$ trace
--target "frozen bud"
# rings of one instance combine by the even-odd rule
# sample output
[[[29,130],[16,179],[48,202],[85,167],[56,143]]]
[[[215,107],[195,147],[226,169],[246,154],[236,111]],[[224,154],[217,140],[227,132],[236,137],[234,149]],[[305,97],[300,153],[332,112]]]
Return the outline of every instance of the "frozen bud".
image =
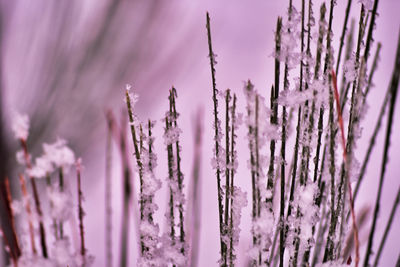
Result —
[[[18,151],[17,151],[16,155],[16,159],[19,164],[24,165],[26,164],[25,156],[24,151],[20,150]]]
[[[53,173],[54,168],[50,159],[45,155],[42,156],[35,159],[35,163],[32,168],[33,169],[28,170],[27,172],[29,176],[37,178],[42,178],[51,173],[52,171]]]
[[[13,131],[16,138],[25,140],[28,138],[29,128],[29,118],[26,114],[22,114],[16,113],[14,116],[14,118],[12,126],[12,131]]]
[[[138,101],[139,97],[138,95],[132,92],[131,91],[132,86],[130,84],[126,84],[126,87],[125,87],[127,94],[128,95],[131,106],[132,110],[133,109],[135,105]],[[124,101],[126,102],[127,99],[125,97]]]
[[[72,209],[73,205],[72,201],[71,196],[69,193],[63,192],[56,189],[54,190],[48,190],[48,195],[49,199],[53,206],[52,205],[51,215],[52,217],[62,221],[65,221],[69,219],[72,213]]]

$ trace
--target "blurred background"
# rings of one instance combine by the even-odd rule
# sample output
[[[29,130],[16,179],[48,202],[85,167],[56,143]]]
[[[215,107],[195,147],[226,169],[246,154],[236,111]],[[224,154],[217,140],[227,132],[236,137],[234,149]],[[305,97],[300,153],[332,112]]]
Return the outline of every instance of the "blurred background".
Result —
[[[18,172],[15,156],[18,146],[10,130],[14,112],[18,111],[28,114],[31,120],[31,128],[28,143],[33,156],[40,155],[43,142],[54,142],[58,136],[65,138],[78,156],[82,156],[85,167],[83,181],[86,233],[88,251],[95,256],[95,266],[104,266],[104,209],[98,203],[104,203],[104,184],[106,123],[105,110],[112,109],[117,117],[126,112],[123,100],[125,83],[131,83],[135,92],[141,96],[136,108],[139,118],[157,120],[156,141],[158,163],[157,176],[164,182],[167,176],[166,157],[162,136],[163,126],[160,120],[166,111],[168,90],[174,85],[178,91],[177,108],[181,115],[179,122],[182,128],[183,168],[187,184],[191,177],[193,156],[194,123],[198,110],[202,110],[204,119],[204,139],[200,187],[202,191],[201,204],[202,212],[200,239],[199,266],[215,266],[218,259],[217,195],[215,177],[210,165],[212,154],[212,96],[205,22],[206,11],[210,11],[214,51],[217,55],[217,87],[222,90],[229,88],[239,95],[240,112],[244,113],[243,86],[245,80],[251,79],[258,90],[268,95],[273,79],[273,64],[274,32],[277,16],[286,16],[287,1],[256,0],[249,2],[237,0],[226,1],[96,0],[77,1],[65,0],[18,0],[14,1],[0,0],[0,178],[9,175],[13,180]],[[400,22],[400,1],[386,0],[379,3],[373,50],[374,53],[377,41],[382,42],[381,58],[369,100],[369,112],[363,122],[363,137],[358,146],[356,155],[360,161],[363,157],[391,76]],[[399,104],[397,102],[380,218],[387,218],[399,183],[400,167],[397,157],[400,153],[400,139],[396,138],[400,130]],[[384,122],[355,209],[374,204],[382,154]],[[118,153],[115,148],[113,171],[113,193],[114,259],[118,256],[122,182]],[[246,130],[239,131],[239,171],[237,182],[249,195],[251,191],[246,161],[248,157]],[[381,262],[382,266],[393,266],[399,252],[395,236],[400,236],[400,216],[396,216]],[[246,252],[250,245],[250,205],[243,211],[241,240],[239,244],[238,267],[246,263]],[[338,47],[346,1],[338,1],[334,18],[334,47]],[[156,217],[162,229],[166,199],[163,188],[158,196],[159,210]],[[132,229],[130,266],[135,266],[137,251]],[[353,1],[351,16],[357,19],[360,7],[359,1]],[[314,15],[318,20],[321,1],[314,1]],[[361,234],[361,242],[366,243],[368,232],[367,226]],[[381,235],[383,226],[378,219],[377,235]],[[301,1],[293,1],[300,11]]]

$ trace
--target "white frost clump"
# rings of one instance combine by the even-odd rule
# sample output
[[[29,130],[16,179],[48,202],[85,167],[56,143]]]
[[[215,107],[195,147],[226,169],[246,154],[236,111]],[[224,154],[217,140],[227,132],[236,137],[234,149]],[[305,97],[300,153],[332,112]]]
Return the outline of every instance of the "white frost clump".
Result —
[[[22,165],[26,165],[25,155],[23,150],[20,150],[16,152],[16,159],[18,164]]]
[[[79,251],[73,252],[71,250],[71,246],[70,242],[68,238],[64,237],[65,238],[55,241],[52,248],[52,252],[51,256],[53,260],[53,264],[51,266],[59,267],[63,267],[67,266],[72,267],[76,267],[83,266],[88,267],[93,264],[93,256],[89,255],[85,255],[85,258],[83,258]]]
[[[139,99],[139,98],[138,94],[131,92],[131,90],[132,86],[130,84],[126,84],[126,90],[129,96],[131,106],[132,110],[138,101]],[[125,103],[126,102],[126,98],[124,98]]]
[[[273,231],[275,228],[275,223],[274,214],[267,208],[262,208],[261,211],[260,216],[253,221],[252,232],[254,235],[259,237],[258,240],[259,243],[254,246],[249,252],[249,256],[253,259],[257,259],[259,257],[259,253],[261,253],[261,259],[268,259],[269,255],[269,249],[272,245]]]
[[[29,118],[26,114],[22,114],[16,113],[14,116],[14,118],[12,126],[12,131],[13,131],[16,138],[17,139],[27,140],[29,131]]]
[[[281,62],[286,61],[288,65],[289,70],[295,68],[299,64],[301,57],[301,53],[295,49],[299,47],[298,40],[300,40],[300,31],[299,27],[301,24],[301,13],[297,11],[295,7],[292,7],[291,14],[291,20],[286,22],[282,24],[281,39],[281,47],[279,55],[275,55]]]
[[[315,205],[315,200],[319,191],[318,186],[314,183],[311,182],[304,186],[301,186],[298,190],[297,203],[299,210],[301,214],[300,227],[301,231],[300,235],[301,243],[305,245],[310,245],[314,242],[313,240],[312,227],[317,223],[318,219],[318,206]]]
[[[181,135],[182,131],[179,127],[174,127],[174,125],[172,125],[169,129],[165,131],[164,136],[164,144],[166,145],[170,145],[176,143],[178,140],[179,142],[180,133]]]
[[[43,144],[43,147],[44,153],[49,160],[54,164],[56,168],[66,168],[74,164],[75,162],[75,156],[72,150],[67,146],[67,142],[63,139],[58,138],[55,143],[51,144]]]
[[[243,208],[247,206],[248,203],[247,198],[247,194],[244,192],[238,187],[234,186],[233,191],[232,215],[232,232],[231,232],[233,244],[232,243],[233,248],[237,246],[239,242],[240,232],[241,231],[240,227],[241,212]],[[230,245],[228,241],[227,243],[229,245]]]
[[[317,106],[321,106],[324,107],[328,106],[329,100],[329,86],[326,80],[314,80],[310,85],[310,91],[311,89],[314,93],[314,99]]]
[[[53,261],[49,259],[46,259],[42,257],[36,255],[30,256],[25,255],[27,254],[22,254],[22,255],[18,260],[18,267],[53,267],[55,266]],[[12,262],[9,266],[8,264],[9,267],[13,267],[15,266]]]
[[[42,156],[35,159],[35,163],[30,170],[27,170],[28,175],[32,177],[41,178],[45,177],[52,172],[53,172],[54,168],[50,159],[45,155]]]
[[[132,126],[138,127],[140,123],[140,121],[137,117],[133,111],[139,99],[139,95],[135,93],[131,92],[131,90],[132,86],[130,84],[126,84],[126,88],[125,89],[129,99],[131,111],[132,113],[132,120],[134,121],[130,122],[131,127]],[[128,100],[126,96],[124,97],[124,101],[127,105],[128,104],[127,102]]]
[[[165,266],[171,266],[166,264],[165,263],[167,263],[179,267],[187,266],[187,260],[185,256],[180,252],[181,247],[179,242],[174,244],[172,244],[169,236],[164,234],[162,242],[163,244],[163,249],[164,261]]]
[[[52,218],[56,218],[59,220],[64,221],[68,220],[73,212],[72,207],[73,209],[73,205],[71,196],[69,193],[61,191],[57,189],[49,189],[48,191],[48,195],[50,203],[52,204],[51,213]]]
[[[297,107],[304,104],[307,101],[311,101],[313,97],[313,94],[312,90],[305,90],[301,92],[302,91],[296,90],[289,90],[285,91],[281,91],[281,92],[277,100],[279,105],[285,106],[288,107]]]
[[[346,81],[349,83],[353,82],[357,77],[357,73],[355,56],[353,54],[344,64],[344,73]]]

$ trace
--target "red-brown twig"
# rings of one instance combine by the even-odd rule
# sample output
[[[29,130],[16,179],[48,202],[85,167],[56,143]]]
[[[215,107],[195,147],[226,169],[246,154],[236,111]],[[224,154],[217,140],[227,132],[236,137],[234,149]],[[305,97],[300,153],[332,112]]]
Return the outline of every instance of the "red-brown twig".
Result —
[[[0,237],[3,237],[3,239],[5,250],[10,256],[11,260],[12,260],[13,264],[14,267],[18,267],[18,261],[17,257],[13,252],[13,251],[10,246],[10,244],[0,224]]]
[[[37,250],[35,245],[34,234],[34,230],[32,220],[32,213],[28,196],[28,192],[26,186],[24,177],[21,173],[19,177],[21,189],[23,196],[25,204],[25,208],[28,216],[28,224],[29,228],[31,245],[33,254],[35,255],[37,254]]]
[[[30,176],[30,180],[33,192],[34,200],[36,208],[36,211],[39,217],[40,240],[41,241],[42,253],[43,257],[46,258],[48,257],[46,241],[46,236],[44,226],[42,219],[43,213],[41,207],[39,196],[35,180],[32,176]],[[24,156],[28,170],[32,169],[32,166],[29,153],[28,152],[27,144],[25,139],[20,139],[20,143],[23,150]]]
[[[12,203],[12,198],[10,186],[9,179],[7,176],[5,179],[5,185],[7,201],[7,204],[9,212],[10,223],[11,223],[12,234],[15,241],[15,246],[16,250],[15,252],[17,257],[19,257],[21,253],[21,251],[17,234],[16,232],[15,223],[14,211],[13,211],[11,203]]]
[[[337,85],[337,80],[336,75],[334,70],[332,69],[331,71],[332,79],[334,90],[334,94],[336,102],[338,114],[338,121],[341,132],[342,140],[343,152],[343,156],[345,164],[345,167],[347,164],[347,159],[346,142],[344,132],[343,120],[341,112],[340,104],[340,100]],[[356,255],[355,262],[355,266],[358,267],[359,259],[360,259],[359,252],[359,242],[358,231],[355,214],[353,201],[352,190],[350,180],[347,180],[348,184],[347,184],[349,192],[350,210],[351,208],[352,224],[353,228],[355,245]]]

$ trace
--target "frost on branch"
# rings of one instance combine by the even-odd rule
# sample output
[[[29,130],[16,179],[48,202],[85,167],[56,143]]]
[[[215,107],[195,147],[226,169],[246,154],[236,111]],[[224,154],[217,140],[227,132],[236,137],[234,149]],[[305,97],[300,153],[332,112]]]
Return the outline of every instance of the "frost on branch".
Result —
[[[291,10],[289,10],[289,14],[290,18],[282,25],[281,38],[281,44],[280,51],[278,55],[274,51],[274,56],[278,58],[282,62],[286,61],[289,70],[295,68],[299,63],[302,56],[298,49],[299,45],[297,40],[300,40],[300,33],[301,17],[301,13],[297,11],[295,7],[292,6]]]
[[[252,247],[249,251],[249,256],[253,259],[252,264],[256,266],[262,265],[264,262],[268,262],[270,248],[272,244],[273,236],[276,222],[275,213],[272,201],[265,201],[273,198],[272,189],[268,188],[267,183],[267,175],[265,171],[268,170],[270,162],[268,153],[269,149],[267,146],[271,140],[279,140],[280,136],[278,126],[271,123],[270,118],[271,111],[266,107],[264,98],[257,93],[249,80],[245,86],[247,115],[246,120],[248,131],[248,137],[250,153],[250,162],[249,166],[251,171],[252,191],[252,230],[253,242]],[[275,165],[275,162],[270,163]]]
[[[358,75],[357,70],[356,59],[354,53],[344,64],[344,73],[346,81],[346,82],[351,83],[356,80]]]
[[[27,170],[27,172],[30,177],[41,178],[46,177],[46,176],[54,171],[54,167],[50,158],[46,155],[42,155],[42,156],[35,159],[35,162],[31,169]]]
[[[50,212],[52,218],[56,218],[59,221],[67,221],[73,213],[73,206],[72,197],[70,193],[62,191],[58,188],[48,188],[48,192],[47,192],[49,199],[50,203],[52,203],[52,206]]]
[[[169,110],[166,114],[164,121],[165,125],[164,132],[164,141],[167,150],[168,172],[167,182],[169,191],[169,206],[166,211],[167,225],[167,232],[163,235],[162,244],[164,255],[164,259],[169,263],[176,266],[182,266],[186,265],[188,252],[188,247],[186,241],[184,219],[184,212],[185,196],[183,192],[183,181],[184,177],[181,168],[181,149],[179,137],[181,131],[177,123],[178,113],[176,109],[176,104],[177,92],[175,88],[171,88],[169,96]]]
[[[62,168],[66,170],[75,163],[75,157],[74,153],[67,145],[67,144],[66,140],[59,138],[54,143],[50,144],[43,144],[43,148],[44,154],[54,166],[56,168]]]
[[[140,208],[141,212],[139,233],[140,233],[141,256],[138,260],[138,266],[159,266],[161,258],[161,241],[159,235],[159,228],[158,224],[154,222],[154,214],[158,208],[158,206],[154,201],[155,194],[161,187],[161,181],[155,177],[154,171],[157,165],[157,158],[154,152],[154,138],[152,135],[152,129],[154,125],[154,122],[149,121],[146,128],[148,135],[145,135],[141,130],[140,143],[142,144],[140,157],[143,167],[143,176],[140,185]]]

